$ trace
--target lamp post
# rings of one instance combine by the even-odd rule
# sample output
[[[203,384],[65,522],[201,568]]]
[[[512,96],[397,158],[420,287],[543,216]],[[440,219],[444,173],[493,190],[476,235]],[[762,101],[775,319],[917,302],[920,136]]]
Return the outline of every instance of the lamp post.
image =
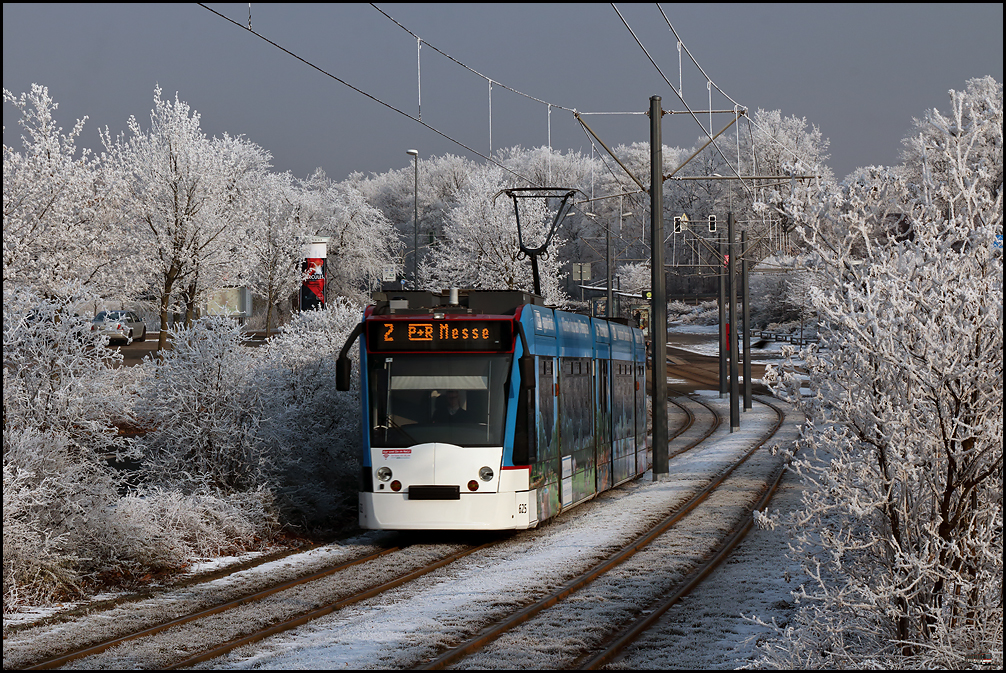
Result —
[[[414,239],[413,262],[413,290],[418,290],[418,284],[417,266],[418,260],[418,151],[414,149],[408,149],[407,154],[412,156],[414,160],[415,173],[414,188]]]

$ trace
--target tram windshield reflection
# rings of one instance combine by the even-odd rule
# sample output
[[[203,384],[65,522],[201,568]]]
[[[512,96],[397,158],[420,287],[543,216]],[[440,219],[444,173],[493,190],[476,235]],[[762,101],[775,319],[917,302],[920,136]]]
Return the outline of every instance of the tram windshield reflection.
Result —
[[[506,385],[512,361],[510,355],[455,354],[449,355],[397,355],[391,356],[373,356],[370,361],[369,381],[371,445],[375,447],[400,447],[431,442],[442,442],[463,446],[502,446],[507,394]]]

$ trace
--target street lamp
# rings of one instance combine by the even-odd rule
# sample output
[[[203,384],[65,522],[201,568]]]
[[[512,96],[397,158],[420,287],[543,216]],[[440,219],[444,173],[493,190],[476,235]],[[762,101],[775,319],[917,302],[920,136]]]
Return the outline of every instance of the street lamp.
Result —
[[[418,290],[417,259],[418,261],[418,151],[414,149],[408,149],[407,154],[412,156],[414,160],[415,173],[414,190],[414,229],[413,284],[413,290]]]

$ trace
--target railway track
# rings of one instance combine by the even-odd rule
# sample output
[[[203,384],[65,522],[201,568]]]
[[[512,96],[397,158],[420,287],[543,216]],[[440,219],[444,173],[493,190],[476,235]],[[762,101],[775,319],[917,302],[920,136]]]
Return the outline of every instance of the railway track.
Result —
[[[292,581],[276,584],[263,590],[142,629],[92,644],[87,648],[23,665],[8,659],[10,641],[5,643],[5,667],[48,668],[66,665],[88,668],[139,667],[175,668],[199,664],[254,642],[310,622],[383,594],[420,584],[420,578],[433,574],[462,559],[501,545],[496,540],[459,549],[430,548],[417,555],[415,547],[384,549]],[[721,415],[713,404],[700,399],[681,396],[669,400],[682,411],[674,416],[680,421],[671,433],[670,454],[676,457],[701,444],[719,429]],[[621,562],[607,562],[608,570],[631,557],[659,536],[660,532],[649,534],[647,543],[634,542],[622,548]],[[236,634],[221,625],[223,613],[233,613],[226,621],[245,625],[244,632]],[[664,531],[697,505],[697,501],[679,508]],[[414,665],[442,660],[436,667],[447,665],[443,653],[439,659],[419,658]],[[159,636],[170,632],[172,645],[156,645]],[[602,569],[582,585],[588,585],[607,571]],[[580,654],[578,662],[593,665]],[[426,561],[418,556],[435,556]],[[234,619],[235,611],[245,615]],[[708,487],[705,498],[715,487]],[[346,590],[359,585],[359,590]]]
[[[254,613],[253,625],[244,633],[232,634],[222,646],[219,639],[221,630],[207,627],[212,634],[208,640],[197,633],[187,640],[187,650],[142,657],[142,667],[171,668],[190,666],[220,655],[233,648],[259,640],[399,586],[494,544],[497,536],[483,536],[489,541],[471,545],[428,545],[422,550],[416,550],[417,545],[404,544],[386,547],[284,582],[270,583],[266,587],[168,619],[157,619],[153,625],[131,629],[127,619],[121,634],[34,661],[24,661],[11,649],[17,649],[17,638],[5,639],[4,667],[31,670],[49,669],[95,661],[110,649],[119,648],[113,658],[130,657],[124,651],[143,639],[152,639],[171,630],[201,628],[218,615],[240,611]],[[65,643],[74,628],[65,625],[57,630],[55,647]],[[304,593],[307,587],[308,596],[291,596],[292,592]],[[133,662],[122,667],[136,667],[140,662]],[[277,605],[267,605],[272,598]]]
[[[507,668],[543,667],[541,661],[549,652],[553,658],[545,667],[595,669],[609,662],[650,627],[674,603],[689,592],[723,560],[749,529],[752,510],[764,506],[782,475],[781,465],[776,465],[770,477],[765,479],[734,516],[734,524],[724,540],[706,558],[686,560],[680,573],[683,577],[663,584],[651,605],[626,607],[629,619],[611,607],[630,591],[623,584],[638,583],[653,568],[666,554],[659,549],[674,548],[672,529],[716,493],[718,489],[776,434],[786,416],[780,407],[763,402],[777,417],[755,444],[739,456],[702,488],[651,529],[610,556],[535,602],[484,629],[479,633],[418,667],[423,669],[500,667]],[[551,640],[545,634],[546,624],[557,623],[583,623],[583,629],[578,629],[573,648],[561,638]],[[543,616],[581,591],[586,590],[624,564],[628,566],[635,559],[636,568],[623,568],[620,577],[606,577],[605,586],[599,587],[577,603],[565,606],[557,615]],[[614,622],[623,624],[620,630],[608,632],[604,628]],[[504,642],[503,635],[519,628],[523,631]],[[657,552],[638,559],[651,544]],[[555,662],[556,651],[565,655],[562,663]],[[597,605],[603,606],[604,618],[599,618]],[[528,653],[528,642],[535,642],[534,652]]]

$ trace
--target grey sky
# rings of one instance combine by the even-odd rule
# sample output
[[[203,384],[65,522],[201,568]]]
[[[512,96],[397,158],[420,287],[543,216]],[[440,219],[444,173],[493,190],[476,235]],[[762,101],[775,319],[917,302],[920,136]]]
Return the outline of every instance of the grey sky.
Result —
[[[98,127],[124,132],[130,114],[147,126],[156,82],[170,98],[176,93],[202,115],[202,127],[209,135],[242,134],[272,153],[275,167],[304,177],[319,166],[338,181],[354,170],[368,174],[411,165],[405,149],[416,148],[422,157],[452,153],[477,157],[415,122],[359,94],[196,4],[3,4],[3,87],[16,94],[42,83],[59,104],[57,118],[65,129],[87,114],[83,145],[99,148]],[[947,89],[962,89],[968,79],[988,75],[1003,81],[1003,4],[947,4],[839,5],[751,4],[663,4],[663,11],[711,80],[739,104],[805,118],[831,140],[829,164],[839,178],[861,165],[898,163],[901,139],[928,107],[947,108]],[[651,95],[661,95],[664,109],[682,110],[682,105],[609,4],[380,4],[382,9],[429,43],[421,49],[422,121],[484,154],[489,150],[488,83],[443,57],[430,44],[497,82],[545,101],[584,112],[644,111]],[[253,30],[407,114],[417,116],[417,40],[368,4],[251,4]],[[549,142],[548,107],[494,86],[492,96],[492,147],[545,145]],[[656,5],[616,5],[673,86],[677,87],[679,69],[676,43]],[[588,121],[609,145],[649,140],[646,116],[588,117]],[[551,109],[552,148],[590,150],[589,141],[569,111]],[[701,132],[695,120],[678,115],[664,117],[663,136],[666,145],[693,146]],[[685,57],[682,92],[690,109],[705,109],[710,104],[705,80]],[[209,5],[244,26],[248,21],[248,4]],[[4,105],[5,144],[19,146],[12,106]],[[732,104],[714,90],[713,108],[732,108]],[[722,115],[711,122],[717,131],[728,119]]]

